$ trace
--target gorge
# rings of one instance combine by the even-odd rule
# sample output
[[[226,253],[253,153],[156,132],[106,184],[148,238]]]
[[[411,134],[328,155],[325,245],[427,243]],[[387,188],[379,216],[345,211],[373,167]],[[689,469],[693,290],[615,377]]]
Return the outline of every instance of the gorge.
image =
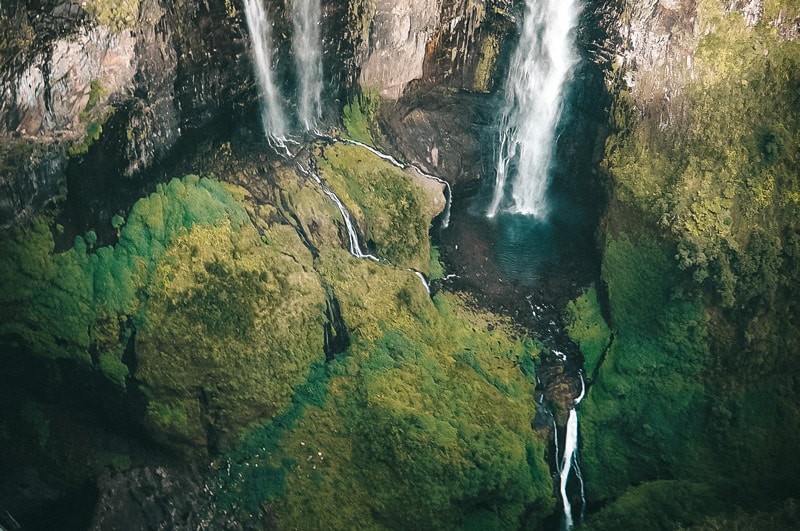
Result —
[[[282,1],[40,0],[0,5],[0,337],[0,442],[0,527],[4,529],[796,529],[799,461],[790,450],[800,444],[799,338],[800,220],[800,6],[791,1],[639,0],[564,2],[509,0]]]

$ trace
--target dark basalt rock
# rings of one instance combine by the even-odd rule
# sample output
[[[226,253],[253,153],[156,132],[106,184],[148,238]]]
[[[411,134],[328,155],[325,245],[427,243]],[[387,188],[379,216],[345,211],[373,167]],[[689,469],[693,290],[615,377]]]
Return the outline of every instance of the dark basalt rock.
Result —
[[[184,469],[162,466],[133,469],[123,473],[105,473],[98,480],[99,497],[90,530],[121,529],[182,530],[214,529],[234,530],[243,528],[232,518],[212,518],[214,496],[208,485],[210,471],[204,472],[195,467]]]
[[[67,195],[89,196],[127,188],[141,189],[148,174],[142,173],[169,154],[184,137],[197,133],[214,121],[236,115],[237,104],[253,96],[250,64],[246,52],[246,32],[236,10],[228,11],[228,3],[218,0],[201,3],[142,0],[135,28],[116,30],[97,25],[86,12],[73,3],[14,4],[13,8],[4,9],[2,22],[16,25],[3,52],[5,62],[0,70],[0,89],[5,94],[0,109],[0,139],[4,148],[0,153],[0,187],[5,191],[0,208],[0,222],[3,226],[29,217],[55,198]],[[84,138],[88,126],[104,126],[96,143]],[[68,148],[85,142],[89,152],[68,154]],[[66,180],[71,168],[83,174],[80,179]],[[54,70],[67,68],[69,76],[55,78]]]

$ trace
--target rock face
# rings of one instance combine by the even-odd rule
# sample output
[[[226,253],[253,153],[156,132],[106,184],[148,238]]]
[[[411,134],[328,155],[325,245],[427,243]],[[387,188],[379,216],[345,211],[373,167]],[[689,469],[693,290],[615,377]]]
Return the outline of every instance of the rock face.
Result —
[[[237,14],[223,2],[191,3],[160,3],[156,0],[143,0],[133,26],[127,21],[94,17],[71,2],[46,2],[39,9],[19,7],[14,12],[3,13],[2,22],[14,26],[0,74],[0,90],[4,94],[0,114],[0,137],[5,148],[1,156],[0,187],[7,192],[0,207],[0,223],[6,224],[33,212],[63,192],[68,159],[86,153],[93,142],[103,136],[105,156],[120,159],[119,174],[129,178],[164,156],[187,131],[195,130],[215,119],[232,98],[233,92],[240,91],[248,72],[248,62],[241,60],[244,51]],[[103,134],[103,126],[111,119],[115,124],[110,133]]]
[[[0,75],[0,137],[5,148],[0,155],[0,187],[5,191],[0,206],[0,223],[6,225],[25,218],[65,192],[67,171],[72,166],[93,189],[106,187],[115,180],[129,182],[162,158],[186,135],[253,103],[252,74],[247,52],[246,27],[235,5],[219,0],[204,3],[143,0],[134,13],[111,15],[101,11],[102,3],[84,8],[74,3],[53,0],[35,8],[20,6],[2,13],[3,25],[13,26]],[[510,0],[412,0],[388,1],[333,2],[324,6],[323,48],[326,54],[325,78],[330,80],[327,106],[336,107],[349,98],[356,87],[380,94],[386,110],[383,122],[390,145],[408,158],[452,180],[476,177],[481,158],[479,146],[490,93],[499,86],[498,63],[516,29]],[[269,3],[276,30],[276,68],[287,95],[293,93],[289,39],[291,21],[281,4]],[[422,152],[416,147],[418,137],[430,138]]]
[[[501,63],[516,30],[512,3],[507,1],[446,0],[437,4],[412,2],[383,12],[379,3],[370,27],[369,40],[359,82],[364,89],[377,90],[384,99],[381,114],[381,123],[386,141],[392,150],[429,171],[453,182],[479,180],[487,150],[485,138],[492,133],[494,102],[491,95],[502,83]],[[402,69],[394,61],[402,58]]]
[[[364,59],[361,66],[360,83],[363,88],[378,90],[382,97],[393,100],[399,98],[407,84],[411,81],[422,77],[427,44],[439,21],[440,3],[436,0],[407,0],[403,2],[396,2],[392,0],[378,0],[368,7],[373,9],[366,15],[371,19],[367,41],[362,43]]]
[[[609,200],[601,222],[602,270],[614,340],[582,407],[582,464],[589,498],[609,501],[591,528],[653,527],[654,515],[676,506],[681,488],[687,498],[725,500],[721,507],[682,508],[672,525],[695,526],[715,512],[731,512],[737,502],[719,494],[732,483],[754,499],[769,491],[773,502],[798,495],[796,488],[770,490],[772,485],[789,485],[800,466],[796,458],[783,459],[781,449],[800,441],[800,418],[790,405],[797,402],[796,390],[790,390],[800,371],[793,353],[798,343],[796,302],[800,263],[797,247],[800,188],[797,175],[798,100],[800,44],[795,39],[800,10],[791,2],[662,1],[622,1],[606,12],[609,40],[597,48],[597,57],[606,67],[611,133],[607,139],[603,163]],[[642,507],[642,520],[631,521]]]

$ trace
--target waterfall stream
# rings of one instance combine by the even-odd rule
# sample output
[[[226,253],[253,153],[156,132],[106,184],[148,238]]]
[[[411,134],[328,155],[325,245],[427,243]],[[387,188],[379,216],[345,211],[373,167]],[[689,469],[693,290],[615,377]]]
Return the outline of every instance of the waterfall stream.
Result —
[[[272,39],[271,22],[268,17],[261,0],[244,0],[246,22],[252,42],[253,58],[258,88],[262,106],[261,117],[263,128],[270,142],[273,146],[285,149],[288,130],[287,122],[282,105],[282,99],[278,88],[273,79],[272,62]]]
[[[427,179],[432,180],[444,185],[446,189],[446,203],[442,218],[441,226],[446,229],[449,225],[451,212],[452,194],[452,190],[450,184],[445,180],[435,176],[428,174],[413,164],[403,164],[392,156],[384,153],[371,146],[354,140],[346,139],[339,140],[334,138],[333,140],[343,142],[347,144],[359,146],[366,149],[380,158],[389,162],[395,166],[402,169],[411,168],[421,176]]]
[[[359,259],[369,259],[375,261],[381,261],[377,256],[362,252],[358,239],[358,235],[349,212],[341,200],[322,180],[320,176],[309,168],[297,162],[297,167],[301,173],[313,179],[321,188],[324,194],[332,200],[339,210],[342,216],[349,238],[349,248],[350,254]]]
[[[305,131],[315,131],[322,114],[321,95],[323,88],[323,76],[320,29],[321,13],[320,0],[292,0],[292,15],[293,27],[292,48],[296,66],[298,85],[297,106],[298,120]]]
[[[571,503],[567,491],[567,487],[571,471],[575,469],[575,475],[579,481],[581,500],[581,515],[585,506],[585,497],[583,479],[578,462],[578,416],[576,408],[585,396],[586,388],[585,381],[581,373],[581,391],[578,397],[574,399],[574,407],[570,409],[567,423],[562,462],[557,464],[560,477],[560,492],[563,504],[564,520],[564,528],[568,530],[573,528],[574,520]],[[556,452],[558,451],[557,431],[555,436]]]
[[[321,188],[324,194],[328,196],[334,203],[340,211],[348,233],[350,254],[356,258],[372,260],[378,262],[382,259],[368,253],[364,253],[361,249],[358,238],[358,234],[349,212],[341,200],[322,180],[320,176],[306,167],[298,163],[297,168],[304,174],[311,177]],[[427,280],[423,274],[415,269],[407,268],[406,270],[412,273],[419,278],[427,294],[431,294],[430,287]]]
[[[505,100],[500,122],[499,146],[494,193],[487,215],[493,217],[502,211],[545,219],[548,214],[546,195],[553,152],[556,139],[555,134],[564,100],[564,90],[572,69],[577,63],[577,55],[573,48],[572,35],[580,8],[577,0],[526,0],[522,34],[511,61],[504,91]]]

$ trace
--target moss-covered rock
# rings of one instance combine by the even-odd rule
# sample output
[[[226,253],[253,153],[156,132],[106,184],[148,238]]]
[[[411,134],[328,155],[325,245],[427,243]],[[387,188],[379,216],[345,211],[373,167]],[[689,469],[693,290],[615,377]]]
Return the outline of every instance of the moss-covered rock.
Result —
[[[687,54],[686,68],[666,61],[659,67],[609,71],[616,83],[611,118],[618,130],[607,142],[605,158],[611,201],[605,216],[603,277],[607,284],[614,341],[583,406],[584,468],[591,496],[608,500],[622,495],[598,522],[613,522],[629,509],[632,519],[647,527],[643,500],[664,497],[669,487],[658,481],[682,479],[693,483],[682,494],[712,490],[702,496],[723,498],[730,484],[748,493],[743,499],[729,500],[726,508],[700,508],[683,525],[696,524],[706,515],[744,503],[763,508],[770,496],[782,498],[799,495],[792,479],[800,469],[797,456],[783,456],[774,439],[792,447],[800,438],[800,423],[795,386],[800,370],[795,354],[800,343],[796,316],[800,262],[796,253],[798,237],[798,154],[800,134],[798,90],[798,42],[788,37],[785,21],[797,16],[797,2],[767,2],[756,12],[706,0],[680,7],[692,13],[667,20],[695,32],[690,41],[685,33],[669,39],[671,50]],[[653,25],[648,40],[664,29],[663,13],[634,12],[628,4],[621,19]],[[670,526],[683,520],[667,512],[679,509],[673,506],[663,512]],[[640,45],[643,52],[655,41]]]
[[[136,339],[136,350],[139,363],[135,377],[143,382],[150,404],[146,421],[166,443],[175,445],[176,440],[200,441],[223,448],[234,442],[242,431],[272,417],[288,405],[295,387],[305,380],[312,362],[324,359],[323,346],[324,292],[311,267],[311,255],[300,243],[295,232],[288,226],[276,226],[262,236],[249,224],[234,232],[229,224],[218,227],[201,226],[177,238],[164,254],[147,289],[147,298]]]
[[[466,298],[441,294],[416,317],[412,308],[395,304],[401,291],[410,288],[389,266],[366,261],[338,262],[322,254],[320,261],[332,261],[330,267],[345,279],[358,276],[359,266],[369,267],[371,283],[384,271],[389,275],[384,284],[353,291],[341,282],[333,285],[342,300],[342,315],[348,323],[355,323],[352,347],[328,366],[322,402],[306,402],[302,414],[280,424],[284,431],[262,431],[260,442],[250,441],[251,454],[236,454],[238,467],[249,479],[221,485],[220,489],[251,492],[279,472],[280,487],[243,510],[259,512],[267,500],[274,501],[278,526],[305,528],[323,520],[329,528],[407,528],[436,529],[460,527],[482,514],[508,528],[518,527],[525,517],[532,524],[550,512],[552,485],[544,458],[544,442],[529,426],[534,413],[532,373],[525,374],[519,369],[537,353],[532,342],[509,339],[513,332],[496,316],[465,309]],[[360,302],[374,311],[365,313],[357,307]]]
[[[325,147],[318,160],[321,176],[339,197],[355,217],[364,234],[367,243],[379,256],[398,266],[410,267],[422,272],[428,273],[430,243],[428,233],[431,219],[440,212],[444,205],[433,197],[429,188],[421,185],[416,178],[358,146],[337,144]]]

